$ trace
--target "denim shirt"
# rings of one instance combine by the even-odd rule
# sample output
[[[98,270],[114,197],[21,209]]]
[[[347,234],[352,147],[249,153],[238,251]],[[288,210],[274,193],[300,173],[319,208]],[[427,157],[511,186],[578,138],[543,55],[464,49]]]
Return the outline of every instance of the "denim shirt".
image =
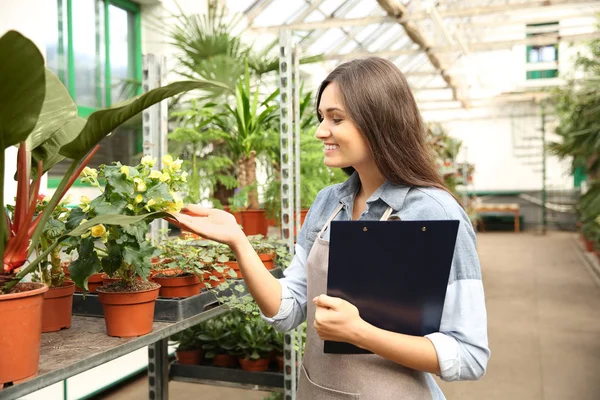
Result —
[[[389,205],[394,211],[390,218],[398,217],[402,220],[459,220],[459,227],[440,327],[440,331],[426,336],[432,343],[437,353],[442,379],[446,381],[478,379],[484,375],[490,353],[487,336],[487,320],[480,265],[476,249],[476,237],[471,223],[465,211],[449,193],[441,189],[426,187],[408,187],[385,182],[367,201],[366,209],[360,216],[360,220],[379,220]],[[280,331],[291,330],[306,320],[307,286],[306,262],[317,235],[340,202],[343,207],[334,220],[352,220],[354,198],[360,186],[360,180],[356,171],[346,182],[323,189],[318,195],[307,215],[295,248],[295,256],[280,281],[282,288],[282,301],[278,313],[271,318],[262,317]],[[429,375],[433,398],[444,398],[434,381]],[[322,237],[329,241],[329,229],[326,229]]]

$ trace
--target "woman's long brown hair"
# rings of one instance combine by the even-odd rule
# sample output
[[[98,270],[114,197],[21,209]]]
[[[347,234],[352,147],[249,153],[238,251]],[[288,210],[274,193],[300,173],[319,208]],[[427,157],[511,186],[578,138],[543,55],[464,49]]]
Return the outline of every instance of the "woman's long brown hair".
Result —
[[[368,142],[377,167],[383,176],[393,184],[423,187],[434,187],[447,191],[460,203],[456,197],[445,185],[442,178],[436,168],[432,150],[425,141],[425,129],[415,100],[405,77],[393,63],[385,59],[373,57],[353,60],[340,65],[331,72],[321,84],[317,94],[316,104],[317,110],[325,87],[333,81],[337,84],[347,113]],[[348,175],[354,172],[354,167],[343,168]]]

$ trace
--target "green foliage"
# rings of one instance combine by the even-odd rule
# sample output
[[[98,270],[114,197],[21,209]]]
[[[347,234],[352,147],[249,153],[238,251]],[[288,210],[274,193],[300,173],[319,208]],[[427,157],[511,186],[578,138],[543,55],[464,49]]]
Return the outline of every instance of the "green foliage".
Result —
[[[174,212],[178,211],[183,207],[183,203],[175,194],[186,185],[186,173],[181,170],[182,160],[174,160],[169,156],[164,156],[163,161],[164,166],[161,171],[151,169],[156,161],[146,156],[137,166],[126,166],[116,162],[111,165],[102,165],[99,172],[88,167],[82,174],[82,179],[102,191],[93,201],[83,195],[79,208],[81,212],[74,213],[67,225],[74,226],[77,222],[108,214],[121,214],[129,216],[141,216],[163,211]],[[150,274],[151,258],[158,253],[156,247],[146,240],[149,222],[143,219],[125,226],[111,226],[107,229],[102,225],[94,226],[83,234],[78,250],[79,258],[69,268],[79,270],[72,278],[80,286],[85,286],[88,277],[101,269],[110,276],[120,277],[122,286],[131,288],[137,276],[145,278]],[[103,244],[104,248],[89,247],[89,240]],[[106,183],[103,191],[98,182],[98,178],[104,178]]]
[[[215,129],[213,121],[214,115],[218,110],[217,105],[209,103],[204,104],[193,98],[185,108],[170,115],[179,119],[179,125],[169,136],[171,151],[184,159],[183,168],[190,171],[189,184],[189,190],[185,198],[186,202],[195,203],[211,199],[217,182],[230,189],[237,187],[237,181],[230,173],[235,165],[231,157],[223,154],[217,143],[224,141],[225,133],[221,130]],[[207,198],[202,196],[205,192],[209,193]]]
[[[237,333],[238,327],[242,322],[244,314],[233,312],[205,321],[202,327],[202,331],[197,336],[203,343],[203,348],[205,351],[205,358],[210,359],[219,354],[236,354],[236,350],[238,342]]]
[[[260,94],[258,88],[252,89],[250,82],[250,72],[246,64],[243,77],[237,81],[235,89],[235,106],[225,105],[226,113],[215,115],[215,123],[223,133],[223,138],[235,160],[249,157],[252,151],[260,153],[265,150],[265,142],[271,133],[268,129],[278,117],[278,107],[273,101],[278,94],[279,90],[272,92],[263,100],[259,100]]]
[[[82,157],[104,137],[126,121],[145,109],[170,97],[195,89],[205,90],[216,88],[227,89],[224,85],[217,82],[201,81],[183,81],[172,83],[166,86],[151,90],[135,98],[127,100],[109,109],[97,111],[90,115],[85,126],[79,134],[74,140],[63,146],[60,150],[60,154],[73,159],[77,159]]]
[[[578,168],[584,168],[589,185],[588,191],[581,197],[577,208],[582,225],[581,231],[588,239],[594,242],[596,247],[600,247],[600,222],[597,218],[600,214],[600,78],[600,40],[596,39],[589,42],[584,52],[580,52],[576,58],[574,74],[579,74],[581,78],[570,80],[566,86],[553,91],[550,101],[559,119],[559,123],[556,133],[561,136],[562,141],[549,144],[549,151],[561,158],[570,158],[573,172]]]
[[[572,170],[582,166],[592,181],[600,176],[600,161],[598,155],[600,151],[600,100],[600,40],[596,39],[589,42],[585,51],[578,53],[575,63],[575,70],[572,74],[579,74],[583,77],[576,79],[571,79],[565,87],[554,89],[550,101],[560,121],[556,133],[562,137],[562,141],[549,144],[549,151],[562,158],[572,158]]]
[[[263,358],[268,358],[270,352],[274,350],[273,335],[272,333],[273,329],[271,325],[269,325],[258,316],[251,317],[246,316],[241,324],[237,326],[238,343],[236,348],[238,355],[246,359],[253,360],[257,360]]]
[[[38,49],[29,39],[14,31],[9,31],[0,38],[0,57],[3,61],[0,65],[0,148],[4,149],[8,147],[25,141],[30,135],[35,126],[42,108],[46,91],[44,61],[42,56]]]

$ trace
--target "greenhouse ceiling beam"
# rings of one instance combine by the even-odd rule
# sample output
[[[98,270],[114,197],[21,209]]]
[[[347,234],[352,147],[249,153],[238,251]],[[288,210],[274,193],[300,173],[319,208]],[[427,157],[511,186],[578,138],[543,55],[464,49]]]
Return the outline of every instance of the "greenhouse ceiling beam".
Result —
[[[537,36],[519,40],[497,41],[471,42],[468,43],[471,52],[480,52],[507,49],[517,45],[525,44],[526,45],[538,46],[555,44],[560,41],[565,42],[577,42],[595,39],[600,39],[600,32],[593,32],[589,33],[568,35],[551,35]],[[373,52],[354,52],[343,54],[328,54],[324,55],[324,60],[341,60],[372,56],[387,57],[395,57],[403,55],[412,55],[421,54],[421,50],[400,49],[396,50]],[[449,46],[431,47],[435,53],[453,53],[460,50]]]
[[[412,87],[412,84],[411,86],[411,90],[414,92],[434,91],[443,91],[451,89],[447,86],[441,86],[421,87]]]
[[[312,12],[319,8],[319,6],[326,0],[314,0],[310,2],[306,0],[308,4],[306,8],[291,22],[294,23],[298,23],[305,20]]]
[[[339,18],[342,18],[358,4],[363,0],[347,0],[335,9],[327,18],[332,18],[335,16]],[[300,41],[300,45],[303,49],[307,50],[311,46],[319,39],[327,33],[327,30],[321,30],[317,31],[311,31]]]
[[[244,12],[245,16],[247,17],[248,25],[252,24],[255,18],[257,18],[268,6],[273,3],[274,0],[257,0],[247,8]]]
[[[447,69],[428,41],[422,33],[420,29],[411,19],[409,15],[408,10],[405,5],[398,0],[377,0],[379,4],[390,16],[394,16],[402,26],[408,36],[426,55],[432,65],[451,89],[453,99],[461,102],[464,107],[468,109],[468,103],[459,93],[461,89]]]
[[[550,97],[550,92],[541,92],[519,93],[510,93],[500,94],[492,97],[480,98],[471,98],[470,100],[472,103],[473,107],[516,102],[533,102],[538,103],[543,100]],[[447,103],[446,107],[454,105],[457,109],[459,106],[457,101],[449,99],[417,99],[416,101],[421,105],[434,105]],[[433,110],[428,107],[423,110]]]
[[[442,18],[459,18],[483,16],[501,13],[528,10],[541,10],[556,9],[560,7],[576,6],[585,4],[598,5],[598,1],[586,0],[540,0],[525,3],[511,4],[492,5],[484,7],[462,8],[462,9],[440,11],[439,13]],[[343,27],[369,25],[375,23],[383,23],[408,22],[408,18],[403,19],[392,16],[372,16],[368,17],[348,19],[340,18],[329,18],[322,21],[306,22],[301,22],[290,24],[255,27],[249,28],[258,33],[277,32],[282,28],[298,30],[304,30],[325,29]],[[428,19],[429,15],[426,11],[413,13],[409,19],[413,21]]]

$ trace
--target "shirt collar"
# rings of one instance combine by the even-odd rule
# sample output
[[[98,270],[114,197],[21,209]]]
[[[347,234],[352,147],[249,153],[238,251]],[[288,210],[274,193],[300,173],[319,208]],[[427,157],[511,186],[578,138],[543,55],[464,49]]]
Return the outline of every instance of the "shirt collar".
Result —
[[[368,204],[373,203],[380,199],[395,211],[401,210],[404,201],[410,189],[410,186],[402,185],[396,185],[386,180],[370,197],[367,201]],[[360,187],[360,179],[356,170],[345,182],[338,186],[338,197],[341,203],[348,207],[352,204],[357,193]]]

